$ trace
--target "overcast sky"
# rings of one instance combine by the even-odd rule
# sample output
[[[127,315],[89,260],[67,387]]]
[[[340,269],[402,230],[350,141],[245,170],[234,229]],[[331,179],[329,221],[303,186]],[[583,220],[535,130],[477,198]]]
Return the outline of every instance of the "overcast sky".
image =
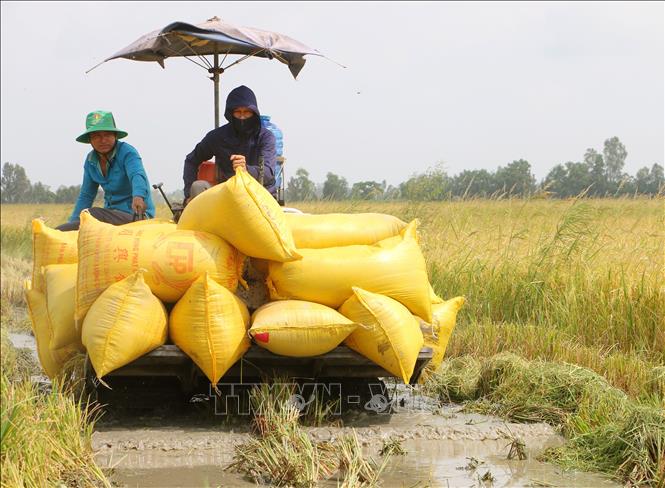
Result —
[[[617,135],[629,151],[625,170],[633,175],[639,167],[664,162],[664,7],[662,2],[479,3],[389,2],[125,2],[1,2],[1,161],[24,165],[30,179],[56,187],[81,183],[83,159],[90,147],[73,140],[84,130],[86,113],[97,109],[112,110],[119,127],[130,133],[125,140],[139,149],[151,182],[164,181],[168,191],[182,188],[183,158],[213,125],[213,85],[205,71],[182,58],[167,59],[165,71],[156,64],[115,59],[86,74],[87,70],[146,33],[178,20],[196,24],[216,15],[232,23],[275,31],[291,36],[347,67],[311,55],[297,80],[278,62],[252,58],[224,72],[221,83],[222,104],[231,89],[244,83],[256,92],[261,112],[270,115],[283,132],[288,177],[302,166],[315,182],[323,182],[328,171],[346,177],[349,183],[369,179],[396,184],[441,162],[451,175],[466,169],[495,169],[516,159],[527,158],[539,179],[555,164],[581,160],[587,147],[602,150],[603,140]]]

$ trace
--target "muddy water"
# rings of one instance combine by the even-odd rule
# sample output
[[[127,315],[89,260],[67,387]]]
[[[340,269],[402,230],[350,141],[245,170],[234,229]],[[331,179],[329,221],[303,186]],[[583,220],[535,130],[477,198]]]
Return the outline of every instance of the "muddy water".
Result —
[[[560,445],[564,440],[545,424],[512,424],[493,417],[459,412],[459,407],[449,406],[435,413],[422,411],[416,412],[404,410],[392,415],[348,415],[344,417],[344,427],[305,428],[314,440],[330,440],[355,430],[367,454],[378,460],[382,440],[392,437],[400,438],[407,455],[392,457],[382,478],[385,487],[521,486],[600,487],[620,486],[599,475],[575,472],[564,472],[555,466],[535,461],[536,456],[548,447]],[[101,427],[92,437],[98,463],[104,467],[115,467],[113,479],[119,486],[254,486],[239,475],[223,471],[233,458],[233,446],[246,440],[249,435],[244,428],[233,428],[217,425],[182,427],[174,418],[171,424],[136,429],[119,422],[113,426]],[[528,460],[507,460],[511,433],[525,441]],[[488,471],[494,479],[492,486],[479,481]],[[337,486],[338,480],[329,480],[320,486]],[[478,467],[470,469],[471,458]]]
[[[406,441],[403,445],[408,454],[404,456],[394,456],[387,474],[383,478],[386,486],[413,486],[417,481],[422,486],[452,487],[463,486],[523,487],[532,486],[584,487],[603,487],[618,486],[605,478],[594,474],[571,472],[566,473],[554,466],[536,461],[535,457],[549,444],[559,443],[553,439],[526,439],[528,458],[524,460],[507,460],[507,453],[509,449],[507,440],[495,441],[450,441],[414,440]],[[493,480],[492,485],[480,481],[489,472]]]

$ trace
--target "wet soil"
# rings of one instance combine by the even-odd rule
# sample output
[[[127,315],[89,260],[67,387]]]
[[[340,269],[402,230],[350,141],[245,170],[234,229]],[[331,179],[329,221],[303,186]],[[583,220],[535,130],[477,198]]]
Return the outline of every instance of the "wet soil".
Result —
[[[565,472],[553,465],[540,462],[535,459],[544,449],[563,444],[563,439],[547,424],[514,424],[489,416],[461,412],[461,406],[452,405],[431,409],[413,410],[413,403],[397,408],[394,414],[368,414],[364,412],[350,412],[343,415],[340,423],[344,426],[304,427],[314,441],[331,440],[355,430],[367,455],[380,459],[379,451],[385,439],[397,437],[408,454],[392,457],[382,479],[384,487],[518,486],[599,487],[619,486],[603,476],[589,473]],[[112,479],[120,486],[254,486],[252,482],[243,479],[241,475],[223,471],[233,460],[234,446],[247,440],[250,435],[247,424],[230,426],[221,419],[198,419],[186,416],[117,418],[101,422],[93,436],[93,445],[98,463],[103,467],[114,468]],[[526,447],[527,460],[507,460],[510,440],[513,436],[522,440]],[[332,479],[320,484],[325,487],[337,486],[339,480]],[[494,480],[492,484],[480,481],[488,472]]]
[[[620,487],[599,474],[564,471],[553,465],[540,462],[535,459],[546,448],[563,444],[563,439],[550,425],[509,423],[495,417],[462,412],[459,405],[442,406],[434,399],[423,396],[404,387],[398,387],[394,394],[394,413],[386,414],[351,411],[336,419],[336,426],[304,427],[312,439],[318,441],[331,440],[355,430],[367,455],[380,459],[379,451],[385,439],[398,438],[407,454],[393,456],[381,479],[384,487]],[[99,466],[111,470],[111,479],[117,487],[256,486],[241,475],[224,471],[233,459],[234,446],[249,439],[249,417],[230,420],[226,417],[211,415],[206,402],[191,404],[177,412],[173,410],[108,412],[98,421],[91,441]],[[525,443],[527,460],[507,460],[510,439],[516,437]],[[15,346],[36,351],[32,334],[11,333],[10,338]],[[320,484],[325,487],[338,486],[338,480],[333,479]]]

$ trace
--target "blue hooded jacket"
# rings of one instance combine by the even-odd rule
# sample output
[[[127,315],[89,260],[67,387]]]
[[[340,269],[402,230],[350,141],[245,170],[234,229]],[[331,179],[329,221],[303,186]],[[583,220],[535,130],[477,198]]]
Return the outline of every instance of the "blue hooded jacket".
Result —
[[[264,161],[263,182],[264,186],[271,194],[276,195],[275,174],[276,152],[275,148],[276,142],[275,137],[270,130],[262,127],[259,120],[260,114],[257,104],[256,97],[252,90],[243,85],[236,88],[229,93],[226,103],[225,117],[229,123],[211,131],[199,142],[191,153],[186,156],[184,166],[183,176],[185,197],[188,198],[191,185],[197,178],[198,169],[201,163],[214,157],[220,177],[220,183],[235,175],[230,159],[231,155],[238,154],[245,156],[247,170],[255,179],[259,180],[259,159],[262,155]],[[238,136],[232,124],[233,110],[239,107],[248,107],[256,114],[257,122],[257,129],[247,138],[242,138]]]
[[[104,208],[122,211],[129,214],[133,213],[131,205],[134,196],[139,196],[144,199],[146,206],[146,216],[154,219],[155,209],[148,179],[139,154],[135,148],[126,142],[118,141],[109,160],[109,166],[106,176],[102,173],[96,151],[89,152],[84,163],[84,174],[80,192],[73,211],[68,222],[77,222],[81,211],[92,206],[99,187],[104,189]]]

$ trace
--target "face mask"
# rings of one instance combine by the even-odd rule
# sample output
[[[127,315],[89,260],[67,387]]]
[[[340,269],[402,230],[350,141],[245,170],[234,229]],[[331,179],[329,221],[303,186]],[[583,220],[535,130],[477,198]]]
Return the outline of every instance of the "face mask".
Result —
[[[235,131],[240,137],[247,137],[251,135],[255,130],[257,126],[258,116],[254,115],[249,118],[245,119],[239,119],[232,116],[232,124]]]

